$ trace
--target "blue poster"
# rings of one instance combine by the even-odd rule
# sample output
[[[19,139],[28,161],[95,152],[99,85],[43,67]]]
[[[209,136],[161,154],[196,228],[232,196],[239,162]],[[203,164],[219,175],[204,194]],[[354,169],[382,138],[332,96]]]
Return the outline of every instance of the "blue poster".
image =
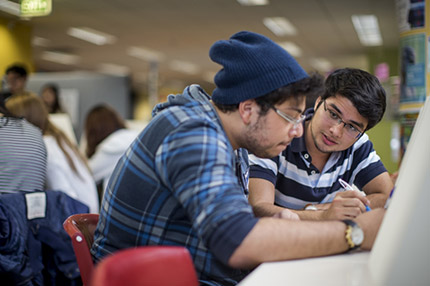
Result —
[[[426,97],[426,37],[425,33],[403,36],[400,41],[401,57],[400,65],[401,70],[400,77],[400,109],[402,109],[402,104],[424,104]]]

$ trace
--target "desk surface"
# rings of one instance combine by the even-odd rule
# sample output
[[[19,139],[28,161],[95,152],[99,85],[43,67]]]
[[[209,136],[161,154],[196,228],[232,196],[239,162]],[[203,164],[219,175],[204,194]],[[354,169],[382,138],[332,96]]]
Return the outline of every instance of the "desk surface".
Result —
[[[297,260],[277,262],[264,263],[258,267],[241,282],[237,286],[267,286],[304,285],[321,286],[325,285],[336,286],[348,286],[373,285],[368,266],[368,261],[370,256],[370,252],[359,252],[325,257]]]

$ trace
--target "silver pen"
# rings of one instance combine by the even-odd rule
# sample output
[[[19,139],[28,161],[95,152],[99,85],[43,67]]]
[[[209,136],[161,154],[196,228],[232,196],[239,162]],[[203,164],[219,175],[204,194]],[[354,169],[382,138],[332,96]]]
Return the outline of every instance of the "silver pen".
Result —
[[[339,178],[338,180],[342,187],[346,190],[354,190],[354,188],[345,181],[343,179]],[[372,209],[367,205],[365,205],[366,209],[366,211],[370,211]]]

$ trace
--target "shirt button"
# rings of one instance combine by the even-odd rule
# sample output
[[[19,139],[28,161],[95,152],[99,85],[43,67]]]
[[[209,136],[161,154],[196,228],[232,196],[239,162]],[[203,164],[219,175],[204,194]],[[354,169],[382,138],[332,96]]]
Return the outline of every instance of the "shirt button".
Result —
[[[315,170],[312,170],[311,173],[313,175],[316,173]]]
[[[309,154],[305,153],[307,154],[304,154],[304,158],[307,159],[309,158]]]

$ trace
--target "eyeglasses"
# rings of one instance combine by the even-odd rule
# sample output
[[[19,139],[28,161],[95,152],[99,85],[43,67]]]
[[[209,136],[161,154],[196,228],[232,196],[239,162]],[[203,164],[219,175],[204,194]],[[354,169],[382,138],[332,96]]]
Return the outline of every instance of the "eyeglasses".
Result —
[[[294,129],[298,127],[298,125],[302,123],[306,118],[306,116],[304,115],[299,115],[301,116],[297,119],[293,118],[290,116],[281,111],[274,106],[272,105],[270,106],[277,114],[288,122],[292,124]]]
[[[323,104],[326,116],[326,121],[331,122],[329,123],[338,125],[342,123],[343,123],[343,127],[346,132],[344,133],[347,135],[352,138],[359,138],[363,132],[349,123],[347,123],[341,119],[341,118],[337,113],[330,109],[326,107],[326,102],[324,99]]]

